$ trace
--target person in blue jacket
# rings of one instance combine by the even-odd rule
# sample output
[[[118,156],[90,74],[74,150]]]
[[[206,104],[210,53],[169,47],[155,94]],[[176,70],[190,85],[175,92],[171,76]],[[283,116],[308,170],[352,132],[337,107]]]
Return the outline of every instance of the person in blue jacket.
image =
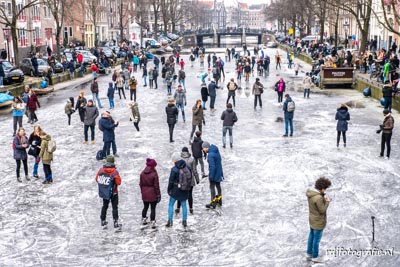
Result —
[[[107,111],[102,114],[101,120],[100,118],[99,123],[99,128],[103,133],[103,143],[104,141],[103,150],[105,156],[111,155],[110,154],[110,150],[112,145],[112,147],[114,156],[118,157],[117,152],[115,141],[115,135],[114,131],[116,127],[117,127],[119,123],[118,121],[114,121],[109,112]]]
[[[22,128],[23,117],[26,103],[25,105],[20,97],[14,97],[14,102],[13,100],[12,106],[13,112],[12,110],[13,120],[13,136],[17,135],[16,134],[17,128],[17,123],[19,127]]]
[[[222,207],[222,195],[221,182],[223,181],[224,177],[223,173],[221,156],[219,152],[218,147],[212,144],[211,146],[209,142],[204,141],[202,145],[203,152],[208,154],[207,158],[209,167],[209,177],[211,196],[211,203],[206,205],[206,208],[210,208],[215,209],[218,203]],[[217,194],[216,196],[215,187],[217,190]]]
[[[180,169],[186,168],[186,163],[181,157],[180,153],[174,153],[172,156],[172,162],[174,163],[174,167],[171,170],[169,179],[168,190],[168,195],[170,196],[168,214],[168,221],[165,227],[172,227],[173,223],[173,219],[174,205],[177,200],[181,202],[182,210],[182,223],[184,227],[187,227],[187,208],[186,201],[189,197],[189,190],[181,190],[178,186],[179,181]]]
[[[111,82],[109,82],[109,87],[107,92],[107,96],[109,100],[110,108],[110,109],[114,109],[114,92],[115,92],[114,88],[114,84]]]

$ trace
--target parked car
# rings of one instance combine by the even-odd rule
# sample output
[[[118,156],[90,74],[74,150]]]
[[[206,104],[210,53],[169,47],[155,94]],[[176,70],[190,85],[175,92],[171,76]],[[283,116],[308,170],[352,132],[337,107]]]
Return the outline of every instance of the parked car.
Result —
[[[20,63],[20,67],[24,74],[27,75],[34,76],[34,69],[32,65],[31,58],[24,58]],[[48,71],[52,69],[51,68],[49,65],[45,60],[41,59],[37,59],[38,63],[38,75],[41,76]]]
[[[276,42],[269,42],[266,44],[267,48],[277,48],[278,46]]]
[[[179,38],[179,36],[175,34],[171,33],[169,33],[168,32],[167,37],[174,41],[178,40]]]
[[[55,60],[54,72],[57,73],[62,73],[64,70],[64,68],[62,64],[57,60]],[[48,65],[50,65],[47,58],[45,59],[44,59]]]
[[[95,59],[97,61],[96,55],[95,57],[90,51],[84,50],[76,50],[77,55],[79,53],[81,53],[83,56],[83,63],[86,63],[90,65],[92,64]]]
[[[5,84],[18,83],[22,83],[24,80],[24,73],[19,69],[15,66],[14,66],[8,61],[2,61],[2,63],[5,75],[3,82]]]

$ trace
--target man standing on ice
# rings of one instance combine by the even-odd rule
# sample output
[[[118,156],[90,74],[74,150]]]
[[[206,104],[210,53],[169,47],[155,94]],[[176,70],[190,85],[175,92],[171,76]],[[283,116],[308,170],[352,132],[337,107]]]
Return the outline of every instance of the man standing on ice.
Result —
[[[328,178],[320,177],[315,183],[315,190],[311,189],[307,189],[306,195],[308,199],[309,211],[309,218],[310,230],[308,239],[307,252],[306,259],[312,261],[316,263],[322,262],[322,259],[318,257],[319,253],[319,244],[322,237],[322,234],[327,222],[326,215],[327,209],[331,200],[329,197],[325,196],[325,191],[331,186],[331,182]]]
[[[95,179],[98,185],[99,197],[103,199],[103,205],[100,217],[101,221],[101,225],[105,230],[108,224],[106,220],[107,211],[110,201],[112,205],[112,210],[114,222],[114,226],[115,230],[121,230],[122,225],[118,223],[119,216],[118,215],[118,186],[121,185],[121,178],[117,169],[116,169],[114,156],[110,155],[106,159],[106,163],[98,171]]]
[[[203,152],[208,154],[207,158],[209,166],[209,177],[211,197],[211,203],[206,205],[206,209],[207,208],[215,209],[218,203],[222,207],[222,191],[220,183],[222,182],[224,178],[222,166],[222,162],[218,147],[214,145],[210,145],[210,143],[204,141],[202,145]],[[215,189],[217,187],[217,194],[216,196]]]

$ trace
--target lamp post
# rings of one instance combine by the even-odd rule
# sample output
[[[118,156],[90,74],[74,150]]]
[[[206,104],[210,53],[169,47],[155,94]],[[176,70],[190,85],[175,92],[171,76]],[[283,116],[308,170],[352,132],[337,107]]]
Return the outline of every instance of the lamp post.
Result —
[[[10,61],[10,55],[9,42],[10,32],[10,28],[3,28],[3,33],[5,41],[6,39],[7,47],[7,60]]]
[[[85,36],[84,32],[85,28],[84,26],[81,26],[80,29],[82,37],[82,43],[85,43],[84,38],[84,34]],[[81,45],[82,47],[82,44]]]

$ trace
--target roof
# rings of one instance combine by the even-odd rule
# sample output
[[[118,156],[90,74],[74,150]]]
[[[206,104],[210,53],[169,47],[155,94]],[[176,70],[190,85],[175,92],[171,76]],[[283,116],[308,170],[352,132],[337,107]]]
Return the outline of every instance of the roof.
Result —
[[[239,3],[240,9],[249,9],[249,8],[247,3]]]
[[[215,8],[214,7],[214,1],[199,1],[199,3],[200,5],[209,7],[211,9]]]

